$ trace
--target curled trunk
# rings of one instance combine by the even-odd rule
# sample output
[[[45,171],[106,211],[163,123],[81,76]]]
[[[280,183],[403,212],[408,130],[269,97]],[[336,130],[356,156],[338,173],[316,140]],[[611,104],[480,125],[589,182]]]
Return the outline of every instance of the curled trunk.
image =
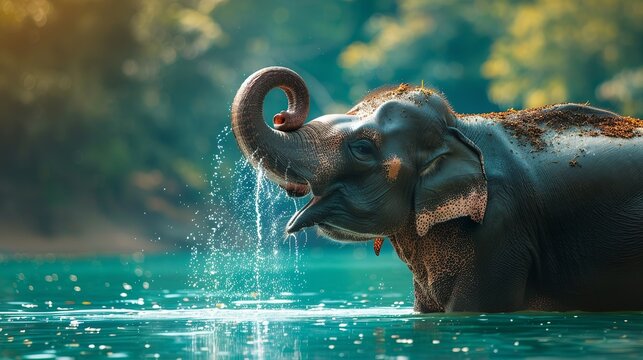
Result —
[[[267,177],[284,188],[292,195],[304,195],[310,190],[307,180],[312,178],[312,161],[315,157],[316,141],[319,130],[312,124],[303,125],[309,110],[309,97],[307,88],[302,78],[290,69],[279,67],[268,67],[254,73],[242,84],[235,97],[232,106],[232,130],[243,154],[255,167],[260,166],[265,169]],[[269,91],[278,87],[284,91],[288,99],[288,109],[274,116],[274,130],[265,123],[263,113],[264,100]]]

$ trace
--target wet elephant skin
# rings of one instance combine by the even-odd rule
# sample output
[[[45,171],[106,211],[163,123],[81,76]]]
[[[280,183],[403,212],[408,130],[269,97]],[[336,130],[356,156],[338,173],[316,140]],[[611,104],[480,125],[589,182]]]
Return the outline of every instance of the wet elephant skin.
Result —
[[[475,115],[457,114],[441,94],[431,89],[401,85],[372,92],[345,114],[326,115],[305,123],[308,111],[308,92],[302,79],[290,69],[272,66],[250,76],[239,90],[232,106],[232,129],[242,151],[253,165],[265,167],[268,177],[294,196],[312,195],[310,202],[290,219],[286,231],[292,233],[307,227],[316,227],[319,233],[337,241],[367,241],[377,238],[389,238],[399,256],[414,274],[415,308],[419,312],[456,311],[577,310],[600,311],[643,309],[643,194],[643,121],[585,105],[561,104],[535,109]],[[290,108],[274,116],[272,129],[264,121],[262,108],[265,94],[275,86],[285,90]]]

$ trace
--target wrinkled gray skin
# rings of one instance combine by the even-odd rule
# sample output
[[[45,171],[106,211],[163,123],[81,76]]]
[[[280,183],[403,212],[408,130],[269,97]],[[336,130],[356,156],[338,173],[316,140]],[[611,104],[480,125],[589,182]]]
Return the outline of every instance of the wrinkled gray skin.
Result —
[[[406,262],[414,277],[417,312],[456,311],[575,310],[643,310],[643,185],[643,137],[629,139],[581,136],[577,130],[545,133],[546,148],[540,151],[518,141],[509,130],[490,117],[456,115],[440,95],[419,88],[381,101],[366,99],[346,114],[326,115],[303,125],[308,111],[308,94],[303,80],[288,68],[270,67],[253,74],[239,89],[232,107],[232,129],[241,149],[254,166],[261,164],[268,176],[295,197],[312,192],[312,201],[290,219],[286,230],[291,233],[313,225],[324,235],[339,241],[365,241],[380,237],[389,238],[401,259]],[[277,86],[287,93],[290,108],[276,116],[274,130],[264,123],[262,107],[266,93]],[[567,104],[552,106],[541,111],[562,111],[571,114],[605,117],[618,115],[583,105]],[[573,158],[579,166],[569,166]]]

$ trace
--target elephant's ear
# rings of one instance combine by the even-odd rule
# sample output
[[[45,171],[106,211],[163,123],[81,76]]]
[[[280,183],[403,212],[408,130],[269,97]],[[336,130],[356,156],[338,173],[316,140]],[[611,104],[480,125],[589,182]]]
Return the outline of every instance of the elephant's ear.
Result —
[[[446,149],[442,155],[421,170],[415,192],[416,229],[419,236],[425,236],[429,228],[438,223],[465,216],[469,216],[474,221],[481,223],[483,219],[487,202],[487,184],[482,153],[476,145],[456,128],[448,127],[446,134]]]

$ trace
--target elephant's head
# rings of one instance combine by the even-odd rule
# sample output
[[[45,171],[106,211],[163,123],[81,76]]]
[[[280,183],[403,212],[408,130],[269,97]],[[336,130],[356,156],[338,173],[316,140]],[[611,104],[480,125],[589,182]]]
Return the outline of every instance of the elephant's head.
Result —
[[[482,154],[475,144],[456,128],[456,116],[444,99],[435,91],[403,85],[374,92],[364,99],[346,114],[328,115],[317,118],[304,125],[308,110],[308,93],[303,80],[291,70],[279,67],[272,67],[258,71],[247,79],[237,93],[232,108],[232,129],[242,151],[254,166],[263,166],[269,178],[288,191],[290,195],[299,196],[312,192],[312,200],[290,219],[286,230],[290,233],[316,225],[321,233],[336,240],[353,241],[392,236],[408,223],[414,223],[419,236],[423,236],[433,224],[464,216],[480,223],[484,215],[487,193]],[[268,91],[277,87],[283,89],[288,98],[288,110],[274,116],[274,130],[263,119],[263,100]]]

